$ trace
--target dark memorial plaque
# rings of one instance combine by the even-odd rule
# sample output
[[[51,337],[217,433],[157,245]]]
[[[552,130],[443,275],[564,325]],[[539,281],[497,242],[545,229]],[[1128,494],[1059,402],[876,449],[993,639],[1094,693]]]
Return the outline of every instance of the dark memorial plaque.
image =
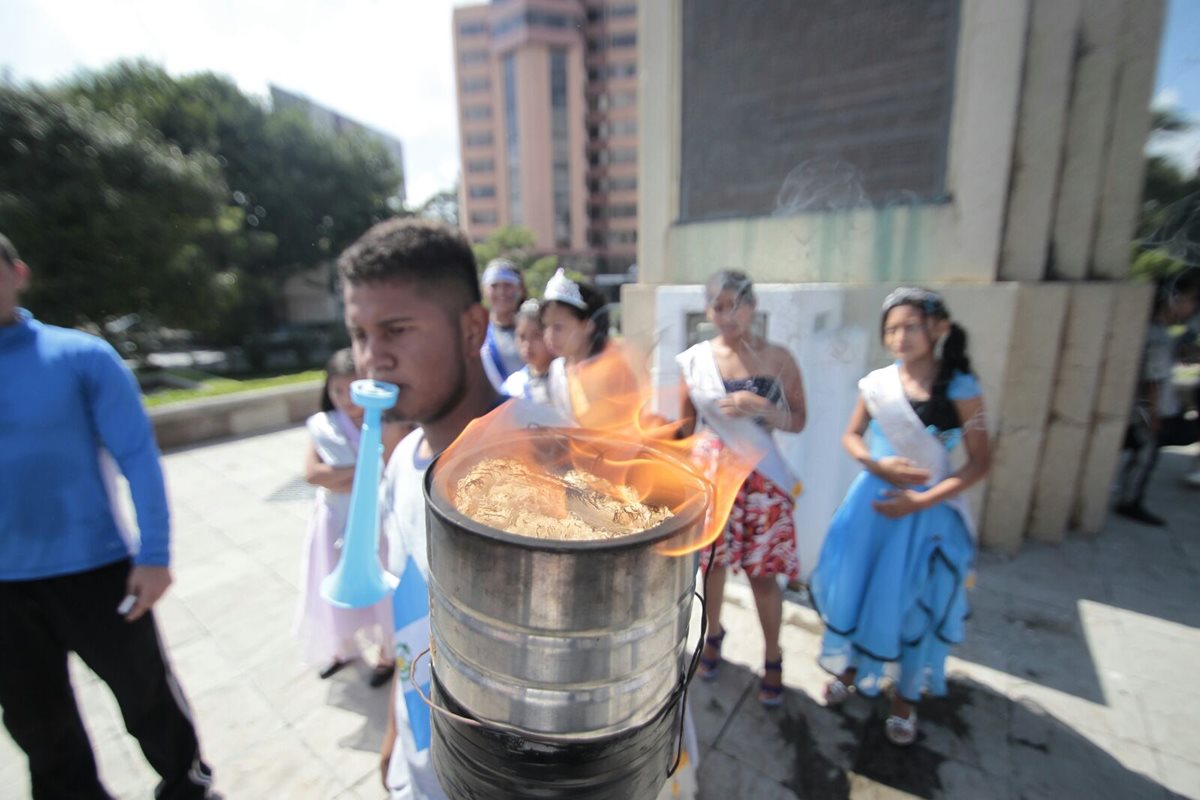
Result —
[[[943,199],[958,30],[958,0],[683,0],[683,31],[680,219],[684,222],[899,202],[929,202]],[[783,197],[785,208],[779,208],[781,188],[795,170]]]

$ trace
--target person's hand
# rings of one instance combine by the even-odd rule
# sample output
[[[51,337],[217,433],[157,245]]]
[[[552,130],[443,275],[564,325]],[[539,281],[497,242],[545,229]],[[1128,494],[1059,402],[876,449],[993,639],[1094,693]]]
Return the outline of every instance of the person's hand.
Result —
[[[931,479],[931,473],[926,469],[918,467],[914,462],[906,458],[895,456],[886,456],[874,462],[875,464],[874,474],[895,486],[902,488],[910,486],[923,485]]]
[[[770,403],[752,392],[744,390],[740,390],[726,395],[718,399],[716,403],[717,409],[724,415],[737,418],[754,417],[764,414],[770,407]]]
[[[878,512],[891,519],[898,519],[912,513],[923,509],[925,505],[922,493],[909,490],[892,490],[886,493],[887,500],[880,500],[872,502],[872,507]]]
[[[173,581],[169,567],[159,566],[135,565],[130,571],[127,581],[126,593],[136,597],[136,601],[132,609],[125,615],[125,619],[130,622],[136,621],[148,612],[164,594]]]

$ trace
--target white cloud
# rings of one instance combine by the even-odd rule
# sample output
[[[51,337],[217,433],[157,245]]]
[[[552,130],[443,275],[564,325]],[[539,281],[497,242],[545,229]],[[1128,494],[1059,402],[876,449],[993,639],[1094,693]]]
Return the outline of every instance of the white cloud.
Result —
[[[1186,174],[1195,174],[1200,167],[1200,125],[1195,124],[1188,131],[1158,134],[1152,137],[1146,148],[1146,153],[1166,157]]]
[[[1178,89],[1171,87],[1162,87],[1155,95],[1151,103],[1151,107],[1155,109],[1176,109],[1180,105],[1181,99],[1181,94]]]
[[[452,8],[465,0],[342,0],[114,0],[100,4],[90,0],[0,0],[5,9],[5,45],[0,61],[12,67],[16,78],[52,83],[81,68],[96,69],[120,58],[145,57],[162,64],[173,74],[209,70],[231,76],[243,90],[264,96],[272,82],[403,140],[410,201],[415,204],[453,183],[458,167],[451,19]]]

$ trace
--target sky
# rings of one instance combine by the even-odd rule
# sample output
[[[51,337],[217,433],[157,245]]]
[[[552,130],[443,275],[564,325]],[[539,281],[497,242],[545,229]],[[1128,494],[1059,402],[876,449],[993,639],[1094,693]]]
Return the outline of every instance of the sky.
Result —
[[[405,148],[406,193],[411,206],[454,184],[459,171],[452,49],[452,7],[472,4],[461,0],[102,0],[0,0],[0,64],[16,82],[52,83],[83,69],[99,69],[118,59],[144,57],[164,66],[173,75],[210,70],[231,77],[244,92],[267,97],[270,83],[297,92],[369,126],[400,138]]]
[[[81,69],[98,69],[120,58],[148,57],[175,75],[208,70],[231,76],[244,91],[266,97],[270,83],[304,95],[347,116],[400,138],[404,144],[408,200],[413,206],[456,181],[459,169],[451,33],[452,7],[471,4],[471,0],[103,0],[0,0],[0,64],[17,82],[53,83]],[[1170,0],[1155,90],[1154,103],[1171,106],[1200,123],[1200,0]],[[1187,134],[1157,137],[1149,147],[1193,168],[1200,164],[1200,124]]]
[[[1152,104],[1157,107],[1171,108],[1195,122],[1195,127],[1187,132],[1157,136],[1150,142],[1149,151],[1170,156],[1176,163],[1192,172],[1200,167],[1200,2],[1196,0],[1170,0],[1159,57],[1155,91]]]

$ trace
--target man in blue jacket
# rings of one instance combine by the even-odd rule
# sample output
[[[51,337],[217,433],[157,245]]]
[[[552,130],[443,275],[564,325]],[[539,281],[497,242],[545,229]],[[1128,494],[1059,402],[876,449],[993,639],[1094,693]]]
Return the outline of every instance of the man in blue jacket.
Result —
[[[113,691],[128,729],[162,779],[155,792],[157,798],[204,798],[212,775],[202,759],[188,704],[165,658],[151,609],[172,582],[169,567],[169,515],[158,450],[133,377],[107,342],[81,332],[40,323],[16,304],[30,272],[9,240],[0,234],[0,702],[6,729],[28,756],[33,798],[111,798],[98,779],[94,756],[76,704],[67,669],[68,652],[75,652]],[[115,512],[113,491],[118,470],[129,481],[141,541],[137,546]]]

